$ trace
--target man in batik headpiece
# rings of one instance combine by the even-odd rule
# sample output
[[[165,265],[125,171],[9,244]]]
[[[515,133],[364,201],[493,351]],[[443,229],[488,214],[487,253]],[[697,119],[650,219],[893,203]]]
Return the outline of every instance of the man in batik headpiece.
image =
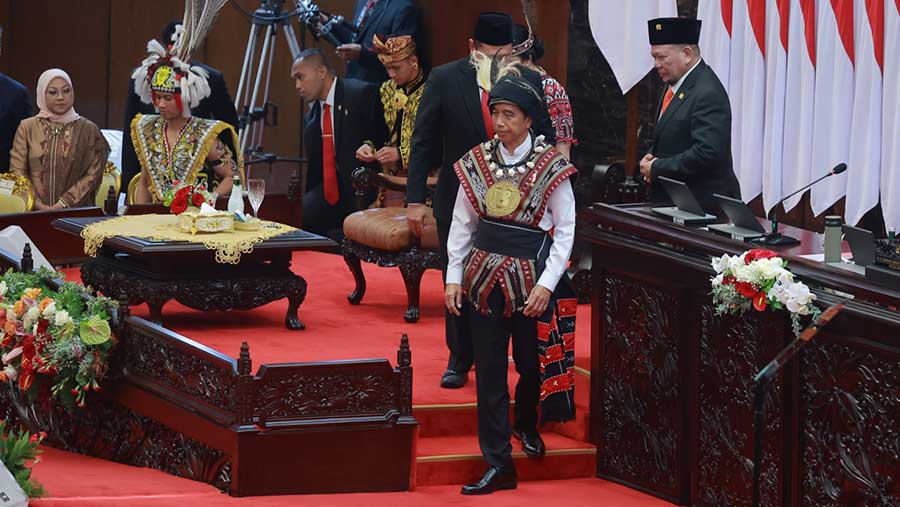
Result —
[[[137,115],[130,126],[132,138],[142,171],[133,197],[136,204],[162,201],[167,191],[179,184],[193,184],[203,172],[221,196],[231,192],[233,176],[237,173],[243,174],[243,166],[236,133],[232,127],[224,122],[193,117],[190,110],[210,94],[207,72],[203,68],[189,65],[191,52],[201,44],[209,30],[217,12],[226,0],[188,0],[184,19],[186,25],[176,28],[175,43],[168,50],[155,39],[148,42],[148,57],[134,73],[135,91],[144,103],[153,104],[159,115]],[[190,13],[202,13],[198,17]]]
[[[379,59],[387,71],[390,78],[380,86],[380,96],[384,111],[384,121],[390,133],[388,144],[380,148],[365,143],[357,150],[357,159],[367,163],[380,163],[384,174],[406,178],[412,137],[417,113],[425,82],[425,76],[416,53],[416,43],[411,35],[403,35],[387,38],[375,34],[373,41],[373,48]],[[405,195],[400,192],[386,191],[382,190],[375,202],[373,207],[392,206],[402,206]],[[431,176],[435,176],[436,169]]]

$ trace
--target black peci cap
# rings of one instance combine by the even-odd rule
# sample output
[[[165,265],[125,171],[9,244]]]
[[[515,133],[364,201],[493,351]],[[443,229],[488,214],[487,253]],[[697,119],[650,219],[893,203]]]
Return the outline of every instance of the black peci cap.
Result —
[[[682,44],[689,45],[698,44],[700,35],[701,25],[701,21],[696,19],[682,18],[657,18],[648,21],[648,28],[650,45]]]
[[[513,25],[511,17],[508,14],[496,12],[482,12],[478,17],[474,32],[474,40],[486,44],[494,46],[504,46],[512,43],[512,37]]]

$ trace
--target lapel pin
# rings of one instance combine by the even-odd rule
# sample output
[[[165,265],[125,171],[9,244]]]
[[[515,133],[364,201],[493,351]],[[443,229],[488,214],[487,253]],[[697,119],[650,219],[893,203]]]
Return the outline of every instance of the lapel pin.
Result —
[[[657,31],[661,31],[662,30],[662,26],[661,24],[657,24],[656,23],[655,28]]]
[[[678,98],[683,100],[685,96],[684,92],[680,92],[678,96]]]
[[[342,110],[342,106],[339,104],[337,107],[338,111],[341,111]]]

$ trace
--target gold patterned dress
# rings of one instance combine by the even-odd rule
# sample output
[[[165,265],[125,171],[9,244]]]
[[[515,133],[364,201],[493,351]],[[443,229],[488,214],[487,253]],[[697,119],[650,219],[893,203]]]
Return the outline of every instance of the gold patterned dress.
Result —
[[[404,86],[397,86],[393,80],[388,80],[381,85],[380,95],[384,111],[385,122],[390,130],[388,146],[397,147],[400,154],[400,162],[393,164],[383,164],[382,169],[385,174],[391,176],[406,177],[408,172],[407,165],[409,160],[412,136],[419,105],[424,90],[425,78],[420,74],[411,84]],[[400,192],[387,191],[382,189],[372,207],[378,207],[402,205],[404,195]]]
[[[100,184],[110,148],[98,127],[91,121],[82,117],[66,124],[56,123],[37,116],[24,120],[18,128],[11,153],[10,170],[15,174],[26,177],[30,181],[37,201],[48,206],[61,202],[66,207],[93,206],[94,197]]]
[[[243,180],[243,163],[240,153],[235,148],[238,144],[237,134],[231,126],[221,121],[191,117],[185,125],[175,145],[170,147],[166,135],[166,122],[160,115],[144,115],[138,114],[131,123],[131,135],[137,156],[142,168],[146,168],[150,175],[148,190],[155,201],[163,201],[166,191],[179,184],[191,184],[197,180],[199,174],[204,171],[206,159],[217,139],[221,139],[230,153],[237,153],[234,158]]]

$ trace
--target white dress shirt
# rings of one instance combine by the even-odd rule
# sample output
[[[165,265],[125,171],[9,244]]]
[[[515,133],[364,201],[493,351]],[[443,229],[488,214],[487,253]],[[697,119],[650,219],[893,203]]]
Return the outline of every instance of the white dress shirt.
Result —
[[[566,178],[550,195],[547,208],[539,223],[540,230],[549,231],[554,228],[553,241],[545,268],[536,284],[553,291],[564,272],[574,243],[576,215],[575,200],[570,180]],[[479,218],[476,211],[461,186],[457,193],[447,247],[449,257],[446,283],[462,284],[464,261],[473,248],[474,238]],[[532,140],[529,133],[524,142],[511,153],[500,143],[499,150],[504,163],[509,164],[518,162],[528,155],[532,147]]]
[[[335,104],[335,96],[336,84],[338,79],[335,75],[333,78],[331,86],[328,94],[326,100],[322,101],[323,100],[318,101],[320,106],[320,127],[322,132],[324,132],[324,108],[325,104],[328,104],[331,110],[330,119],[332,123],[332,131],[334,134],[333,123],[333,118],[336,113],[334,108]]]
[[[676,94],[688,76],[699,64],[702,59],[701,57],[675,84],[670,86],[671,90],[672,88],[673,95]]]

